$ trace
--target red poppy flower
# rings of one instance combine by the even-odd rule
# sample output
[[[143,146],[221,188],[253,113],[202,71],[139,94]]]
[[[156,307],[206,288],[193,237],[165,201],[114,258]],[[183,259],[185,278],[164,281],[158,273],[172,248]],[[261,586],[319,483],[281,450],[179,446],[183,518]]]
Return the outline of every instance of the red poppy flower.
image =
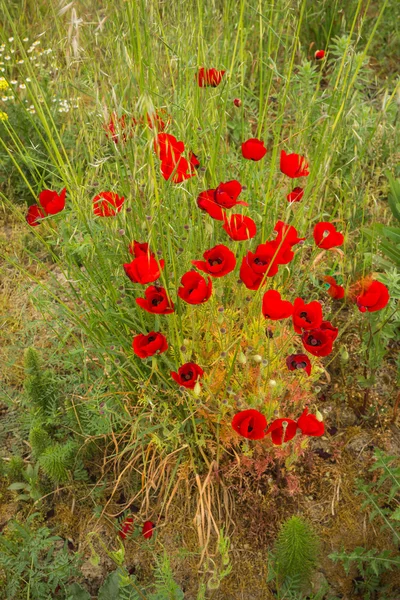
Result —
[[[168,162],[177,160],[185,150],[184,142],[177,140],[173,135],[166,133],[159,133],[154,141],[154,149],[156,153],[160,160]]]
[[[224,221],[223,228],[232,240],[237,241],[241,241],[250,239],[255,237],[257,229],[254,221],[250,217],[244,216],[240,214],[233,214],[228,218],[225,214],[223,215]]]
[[[29,225],[32,226],[38,226],[40,223],[40,219],[44,218],[46,215],[44,211],[38,206],[36,204],[28,207],[28,211],[26,216],[26,220]]]
[[[189,271],[182,276],[181,281],[181,286],[178,290],[178,296],[187,303],[194,305],[200,304],[205,302],[210,298],[212,291],[212,281],[210,277],[208,277],[208,283],[205,278],[195,271]]]
[[[142,534],[145,539],[150,539],[153,535],[153,530],[155,526],[155,524],[149,520],[147,520],[143,525],[142,530]]]
[[[255,138],[252,138],[243,143],[241,147],[242,149],[242,154],[244,158],[249,160],[258,161],[262,159],[266,155],[267,151],[263,141]]]
[[[233,101],[233,103],[236,107],[240,107],[242,104],[242,103],[241,99],[237,98],[236,97]]]
[[[118,532],[119,537],[124,540],[128,535],[132,532],[133,528],[134,519],[133,516],[129,516],[120,524],[120,528]]]
[[[383,309],[388,304],[390,297],[388,289],[384,284],[379,281],[373,280],[362,286],[362,291],[356,298],[356,302],[358,307],[361,312],[374,312]]]
[[[222,221],[224,218],[224,212],[220,205],[215,202],[215,189],[209,189],[211,190],[204,191],[200,193],[197,199],[197,204],[200,209],[208,213],[213,219]]]
[[[281,172],[291,178],[295,178],[307,176],[309,175],[309,166],[304,156],[294,153],[288,154],[282,149],[280,157],[280,168]]]
[[[272,422],[269,427],[266,433],[268,435],[270,432],[271,434],[272,441],[274,445],[280,445],[285,442],[287,442],[294,438],[297,430],[297,424],[294,420],[286,418],[281,418]]]
[[[162,111],[151,113],[147,113],[146,116],[148,125],[150,129],[154,129],[160,132],[164,132],[165,129],[169,123],[171,119],[164,109],[160,110]],[[166,123],[159,113],[159,112],[166,118]]]
[[[292,371],[300,369],[304,369],[309,376],[311,373],[311,363],[307,355],[303,354],[291,354],[286,359],[286,363],[289,370]]]
[[[121,211],[124,201],[124,197],[120,197],[114,192],[103,192],[93,198],[93,211],[96,216],[105,217],[109,217],[114,216]]]
[[[161,161],[161,170],[163,177],[167,180],[172,176],[173,183],[179,183],[195,175],[195,166],[192,166],[182,155],[185,149],[184,143],[176,139],[173,135],[165,133],[159,133],[154,142],[154,149]]]
[[[330,285],[329,289],[328,290],[328,294],[334,299],[341,299],[343,298],[345,294],[345,290],[343,286],[338,285],[333,277],[329,276],[325,276],[323,280]]]
[[[214,200],[217,204],[223,208],[228,209],[232,208],[234,206],[239,205],[248,206],[248,203],[243,201],[238,201],[237,199],[240,194],[242,190],[241,184],[236,180],[232,180],[225,183],[220,183],[218,187],[215,189],[214,196]]]
[[[190,152],[189,155],[189,162],[192,168],[197,169],[200,167],[200,163],[197,156],[192,152]]]
[[[226,71],[224,70],[218,70],[214,68],[208,69],[201,67],[196,75],[196,77],[199,87],[216,87],[222,82],[222,78]]]
[[[116,145],[119,141],[119,136],[121,135],[123,141],[125,142],[127,138],[127,131],[126,115],[122,115],[121,117],[118,117],[117,113],[113,112],[110,116],[109,123],[104,125],[104,130],[105,128],[107,138],[111,138]],[[133,118],[133,125],[136,124],[136,120]]]
[[[145,298],[137,298],[136,303],[142,308],[148,312],[154,314],[170,314],[174,312],[174,305],[168,296],[166,291],[164,288],[156,286],[150,286],[145,291]]]
[[[265,430],[267,426],[267,422],[265,416],[257,410],[253,409],[248,409],[238,413],[233,417],[232,424],[232,428],[243,437],[253,440],[263,439],[266,435]]]
[[[65,208],[66,188],[63,188],[59,194],[55,191],[46,189],[39,193],[39,201],[41,205],[47,214],[53,215],[59,213]]]
[[[301,430],[302,434],[314,437],[318,437],[324,435],[324,422],[319,420],[316,416],[312,414],[308,414],[308,407],[306,407],[297,422],[298,426]]]
[[[240,279],[245,284],[248,289],[258,290],[263,280],[265,281],[265,277],[272,277],[278,272],[279,260],[280,259],[279,252],[276,241],[274,242],[267,242],[258,246],[255,253],[248,252],[243,258],[240,270]]]
[[[304,331],[302,335],[302,342],[306,350],[315,356],[322,357],[329,355],[332,351],[333,343],[338,334],[338,329],[332,326],[330,322],[323,321],[320,326],[321,327],[315,329]]]
[[[209,250],[203,254],[205,261],[192,261],[192,264],[200,270],[214,277],[221,277],[233,271],[236,265],[236,259],[234,253],[224,245],[220,244]]]
[[[290,202],[300,202],[302,199],[304,195],[304,189],[300,187],[295,187],[287,196],[287,201]]]
[[[264,317],[272,320],[279,320],[290,317],[293,311],[293,305],[288,301],[282,300],[279,292],[275,290],[269,290],[263,295],[262,309],[262,313]]]
[[[145,242],[141,243],[134,240],[129,246],[129,252],[137,258],[140,256],[146,256],[150,254],[150,255],[154,257],[154,253],[150,251],[149,244]]]
[[[158,332],[153,331],[145,335],[144,334],[140,334],[134,337],[132,345],[135,354],[141,358],[145,358],[150,357],[157,353],[161,354],[168,349],[168,344],[166,339],[164,335]]]
[[[181,366],[178,370],[178,372],[171,372],[172,377],[179,385],[189,389],[193,389],[199,379],[203,377],[204,371],[200,366],[195,363],[189,362]]]
[[[274,231],[278,233],[277,238],[276,236],[276,241],[280,243],[282,242],[287,245],[291,248],[296,245],[305,240],[307,238],[299,238],[295,227],[284,223],[283,221],[278,221],[274,227]]]
[[[333,224],[329,222],[320,222],[315,225],[313,234],[315,242],[318,247],[327,250],[339,246],[343,244],[344,238],[343,234],[338,232]]]
[[[144,254],[140,255],[131,262],[123,265],[126,274],[134,283],[147,284],[152,282],[159,278],[161,271],[164,267],[164,260],[157,261],[152,255]]]
[[[324,58],[325,56],[325,51],[323,50],[317,50],[314,55],[315,59],[320,60]]]
[[[313,301],[307,304],[300,298],[296,298],[293,307],[293,325],[296,332],[297,333],[301,334],[303,330],[317,329],[321,325],[323,318],[321,304],[317,301]]]

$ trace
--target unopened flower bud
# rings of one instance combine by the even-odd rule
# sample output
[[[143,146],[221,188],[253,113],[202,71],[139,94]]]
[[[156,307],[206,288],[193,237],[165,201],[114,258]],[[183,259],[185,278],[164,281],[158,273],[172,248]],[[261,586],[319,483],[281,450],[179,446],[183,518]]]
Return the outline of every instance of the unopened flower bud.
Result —
[[[261,363],[262,359],[262,356],[258,355],[253,355],[253,358],[252,356],[253,361],[257,363]]]
[[[247,360],[245,354],[242,352],[241,351],[238,355],[238,362],[241,364],[246,364]]]
[[[196,397],[200,396],[201,392],[201,384],[197,381],[194,387],[193,392]]]

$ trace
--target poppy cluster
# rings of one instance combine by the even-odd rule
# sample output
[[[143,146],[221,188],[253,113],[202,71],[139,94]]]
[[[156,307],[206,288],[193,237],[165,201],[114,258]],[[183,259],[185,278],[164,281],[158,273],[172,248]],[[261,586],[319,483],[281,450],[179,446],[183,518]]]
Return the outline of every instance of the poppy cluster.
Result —
[[[36,226],[40,224],[40,219],[44,218],[49,215],[54,215],[64,210],[66,199],[66,188],[63,188],[59,194],[53,190],[46,189],[39,193],[39,201],[41,208],[37,204],[29,206],[26,218],[27,223],[31,226]]]
[[[173,135],[162,132],[157,135],[154,141],[154,149],[161,162],[161,172],[165,180],[170,180],[174,183],[180,183],[196,175],[196,170],[200,164],[195,154],[190,152],[188,161],[183,155],[185,148],[184,142],[177,140]]]
[[[271,434],[271,439],[274,445],[281,445],[293,439],[299,429],[303,435],[314,437],[318,437],[324,435],[324,424],[322,419],[318,416],[308,413],[307,406],[297,421],[289,418],[280,418],[275,420],[268,426],[265,416],[257,410],[251,409],[241,411],[234,415],[232,422],[232,427],[238,434],[247,439],[254,440],[264,439],[267,435]]]
[[[220,183],[217,188],[201,192],[197,199],[197,204],[199,208],[209,214],[215,220],[224,221],[225,210],[228,210],[238,205],[248,206],[248,202],[237,200],[242,190],[242,186],[238,180],[232,180],[225,183]]]
[[[240,278],[247,288],[253,290],[258,290],[262,284],[266,283],[266,277],[272,277],[277,274],[279,266],[288,264],[294,257],[293,246],[300,242],[305,238],[298,238],[296,229],[292,226],[286,225],[283,221],[279,221],[275,226],[274,231],[278,234],[275,240],[266,242],[257,246],[255,252],[249,251],[243,258],[240,269]]]

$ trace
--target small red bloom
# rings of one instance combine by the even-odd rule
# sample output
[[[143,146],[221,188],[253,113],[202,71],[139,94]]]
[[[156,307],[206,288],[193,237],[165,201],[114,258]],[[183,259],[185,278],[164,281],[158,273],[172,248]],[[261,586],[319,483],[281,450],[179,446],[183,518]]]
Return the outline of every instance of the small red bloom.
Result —
[[[191,166],[192,167],[197,170],[200,166],[200,163],[197,156],[192,152],[190,152],[189,155],[189,162]]]
[[[307,238],[299,238],[295,227],[284,223],[283,221],[278,221],[274,227],[274,231],[278,233],[276,241],[285,245],[289,245],[291,249],[295,244],[296,245],[305,240]]]
[[[257,229],[254,221],[250,217],[244,216],[240,214],[233,214],[228,218],[224,214],[224,223],[223,228],[232,240],[236,241],[240,241],[247,240],[253,238],[256,234]]]
[[[106,132],[107,138],[111,138],[116,145],[119,141],[119,136],[121,135],[123,141],[125,142],[127,138],[126,129],[127,131],[126,115],[122,115],[120,118],[114,111],[110,116],[109,122],[103,126]],[[133,119],[133,124],[137,123]]]
[[[390,297],[388,289],[384,284],[377,280],[373,280],[366,285],[363,284],[361,293],[356,298],[356,302],[358,307],[361,312],[374,312],[383,309],[388,304]]]
[[[147,113],[146,117],[148,125],[150,129],[154,129],[160,132],[164,132],[165,129],[168,125],[171,119],[169,115],[168,116],[164,108],[160,110],[153,113]],[[166,123],[160,115],[160,112],[166,119]]]
[[[140,255],[131,262],[123,265],[126,274],[134,283],[147,284],[152,282],[159,278],[161,271],[164,267],[164,260],[157,261],[152,255],[147,254],[147,255]]]
[[[320,222],[315,225],[313,234],[315,242],[318,247],[326,250],[342,245],[344,241],[344,237],[342,233],[338,232],[333,224],[329,222]]]
[[[300,298],[296,298],[293,307],[293,325],[296,332],[297,333],[301,334],[303,330],[317,329],[321,325],[323,317],[321,304],[317,301],[313,301],[307,304]]]
[[[262,309],[262,313],[265,318],[273,320],[280,320],[291,316],[293,311],[293,305],[288,301],[282,300],[279,292],[275,290],[269,290],[263,295]]]
[[[156,286],[150,286],[145,291],[145,298],[137,298],[136,303],[147,312],[154,314],[170,314],[174,312],[174,305],[168,296],[166,291],[164,288]]]
[[[279,260],[279,252],[276,241],[272,242],[267,242],[258,246],[255,253],[248,252],[243,258],[240,270],[240,279],[245,284],[248,289],[258,290],[262,282],[265,284],[265,277],[272,277],[278,272]]]
[[[304,331],[302,335],[302,342],[306,350],[315,356],[322,357],[329,355],[332,351],[333,343],[338,334],[338,329],[332,326],[329,322],[323,321],[320,326],[321,327],[315,329]]]
[[[36,204],[28,207],[28,211],[26,216],[26,220],[29,225],[32,226],[38,226],[40,223],[40,219],[44,218],[46,215],[44,211],[38,206]]]
[[[181,281],[181,286],[178,290],[178,296],[187,303],[194,305],[200,304],[205,302],[210,298],[212,291],[212,281],[209,276],[208,283],[205,278],[195,271],[189,271],[182,276]]]
[[[280,157],[280,171],[291,178],[295,178],[307,176],[309,175],[308,164],[304,156],[294,153],[288,154],[282,149]]]
[[[154,253],[150,251],[149,244],[145,242],[141,243],[134,240],[129,246],[129,252],[137,258],[140,256],[146,256],[150,254],[150,255],[154,257]]]
[[[271,433],[272,442],[276,445],[280,445],[285,442],[287,442],[294,438],[297,430],[297,424],[294,420],[286,418],[281,418],[272,422],[269,427],[266,433],[267,435]]]
[[[193,389],[199,379],[203,377],[204,371],[200,366],[195,363],[189,362],[181,366],[178,370],[178,372],[171,372],[172,378],[180,385],[184,387],[189,389]]]
[[[149,520],[147,520],[143,525],[142,530],[142,534],[145,539],[150,539],[153,535],[153,530],[155,526],[155,524]]]
[[[237,98],[236,97],[233,101],[233,103],[236,107],[240,107],[242,104],[242,103],[241,99]]]
[[[234,253],[224,245],[220,244],[209,250],[203,254],[205,261],[192,261],[192,264],[200,270],[214,277],[221,277],[233,271],[236,265],[236,259]]]
[[[300,429],[303,435],[306,435],[314,437],[318,437],[324,435],[324,422],[319,420],[316,416],[312,414],[308,414],[308,408],[306,407],[297,422],[298,426]]]
[[[244,158],[249,160],[258,161],[262,159],[266,155],[267,151],[263,141],[255,138],[252,138],[241,144],[243,145],[241,146],[242,150],[242,154]]]
[[[325,51],[323,50],[317,50],[314,55],[315,59],[320,60],[324,58],[325,56]]]
[[[59,213],[65,208],[66,188],[63,188],[59,194],[55,191],[46,189],[39,193],[39,201],[41,205],[47,214],[53,215]]]
[[[124,540],[128,535],[132,532],[133,528],[134,519],[133,516],[128,516],[120,525],[120,529],[118,532],[119,537]]]
[[[93,211],[96,216],[105,217],[109,217],[114,216],[121,211],[124,201],[124,197],[120,197],[114,192],[103,192],[93,198]]]
[[[199,87],[216,87],[222,82],[222,78],[226,71],[224,70],[218,70],[214,68],[208,69],[201,67],[196,75],[196,77]]]
[[[311,373],[311,363],[307,355],[303,354],[291,354],[286,359],[286,363],[289,370],[292,371],[300,369],[304,369],[309,376]]]
[[[243,201],[238,201],[237,199],[240,194],[242,190],[241,184],[236,180],[232,180],[225,183],[220,183],[218,187],[215,190],[214,196],[214,200],[217,204],[223,208],[228,209],[232,208],[234,206],[239,205],[248,206],[248,203]]]
[[[196,173],[195,169],[196,165],[193,165],[186,160],[182,155],[185,149],[184,143],[182,141],[178,141],[173,135],[165,133],[159,133],[154,142],[154,149],[161,161],[161,170],[163,177],[167,180],[172,176],[173,183],[180,183],[188,178],[193,177]],[[190,159],[193,161],[194,154]]]
[[[328,294],[334,299],[341,299],[343,298],[345,294],[345,290],[343,286],[338,285],[333,277],[329,276],[325,276],[324,278],[324,282],[329,284],[330,286],[328,290]]]
[[[151,332],[145,335],[141,334],[134,337],[132,345],[135,354],[143,359],[152,356],[157,353],[161,354],[168,349],[168,344],[166,339],[164,335],[158,332]]]
[[[215,202],[215,189],[209,189],[211,190],[204,191],[200,193],[197,199],[197,204],[200,209],[208,213],[213,219],[222,221],[224,218],[224,212],[220,205]]]
[[[287,196],[287,201],[290,202],[299,202],[302,200],[304,193],[304,189],[300,187],[295,187]]]
[[[265,430],[267,426],[267,422],[265,416],[257,410],[253,409],[248,409],[238,413],[233,417],[232,424],[232,428],[243,437],[253,440],[263,439],[266,435]]]

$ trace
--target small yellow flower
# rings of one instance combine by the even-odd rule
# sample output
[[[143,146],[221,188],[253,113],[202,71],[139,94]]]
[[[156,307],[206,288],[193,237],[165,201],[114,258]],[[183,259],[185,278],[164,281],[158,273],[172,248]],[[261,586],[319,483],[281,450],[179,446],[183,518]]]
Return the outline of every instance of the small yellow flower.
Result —
[[[6,90],[9,87],[7,82],[2,76],[0,79],[0,91]]]
[[[4,121],[8,120],[8,114],[4,112],[0,111],[0,121]]]

